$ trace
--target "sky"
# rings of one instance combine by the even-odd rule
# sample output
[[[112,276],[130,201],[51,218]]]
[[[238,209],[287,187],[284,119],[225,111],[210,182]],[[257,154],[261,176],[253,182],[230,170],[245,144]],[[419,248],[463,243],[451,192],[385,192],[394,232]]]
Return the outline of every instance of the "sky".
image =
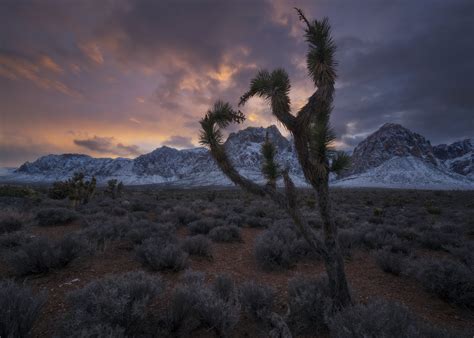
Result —
[[[306,44],[303,35],[303,26],[292,7],[302,8],[309,19],[328,17],[337,46],[338,74],[332,124],[338,136],[337,145],[342,149],[350,149],[385,122],[396,122],[427,137],[433,144],[446,143],[474,136],[474,0],[336,1],[161,0],[70,0],[1,0],[0,5],[0,166],[16,166],[50,153],[83,153],[98,157],[135,157],[164,145],[182,149],[198,146],[199,120],[217,99],[226,100],[235,106],[258,70],[282,67],[289,73],[292,86],[291,96],[293,113],[300,109],[315,89],[307,74],[305,63]],[[242,109],[248,118],[242,126],[234,126],[233,130],[250,126],[266,126],[277,123],[264,100],[254,98]]]

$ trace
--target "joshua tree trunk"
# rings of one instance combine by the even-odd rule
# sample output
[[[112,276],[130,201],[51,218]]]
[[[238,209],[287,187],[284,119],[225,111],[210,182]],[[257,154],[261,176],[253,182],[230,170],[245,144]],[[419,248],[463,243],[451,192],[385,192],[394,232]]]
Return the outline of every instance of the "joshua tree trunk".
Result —
[[[328,277],[331,282],[329,286],[336,306],[341,308],[351,303],[351,297],[345,273],[344,262],[339,245],[338,240],[337,227],[331,214],[331,205],[329,197],[328,182],[326,178],[317,189],[320,215],[323,223],[324,243],[327,251],[327,255],[325,262]]]
[[[323,226],[323,241],[319,238],[300,211],[296,196],[296,190],[287,170],[279,170],[274,160],[274,150],[267,137],[262,149],[264,164],[262,171],[268,183],[263,187],[240,175],[230,162],[223,146],[221,128],[225,128],[231,123],[241,123],[246,117],[239,111],[235,111],[229,104],[218,101],[201,121],[201,143],[209,147],[212,155],[221,170],[233,183],[258,196],[268,196],[278,205],[287,211],[297,228],[313,250],[322,256],[324,261],[334,305],[339,309],[353,303],[345,274],[344,263],[338,241],[337,228],[332,215],[328,184],[330,171],[338,172],[346,167],[348,163],[347,155],[333,150],[331,146],[335,138],[329,123],[334,93],[334,87],[336,75],[334,58],[335,45],[330,35],[330,27],[327,19],[311,23],[306,19],[301,11],[297,9],[300,19],[306,23],[306,38],[309,44],[307,59],[308,70],[317,89],[309,99],[307,104],[295,115],[291,114],[289,97],[290,83],[287,73],[280,68],[270,73],[262,69],[251,82],[250,90],[241,97],[239,105],[243,105],[253,96],[263,97],[270,103],[273,115],[288,129],[293,136],[298,159],[306,179],[317,193],[319,210]],[[285,193],[279,192],[276,188],[275,182],[278,177],[282,177],[285,185]]]

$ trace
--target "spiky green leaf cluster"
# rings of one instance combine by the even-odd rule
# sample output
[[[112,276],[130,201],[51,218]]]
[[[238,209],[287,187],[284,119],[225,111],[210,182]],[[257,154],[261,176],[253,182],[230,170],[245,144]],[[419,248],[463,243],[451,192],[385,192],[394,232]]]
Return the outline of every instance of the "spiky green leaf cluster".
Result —
[[[269,140],[268,133],[264,142],[261,147],[261,151],[263,158],[262,173],[267,180],[270,185],[275,186],[277,180],[280,174],[280,170],[278,165],[275,161],[276,150],[274,144]]]
[[[277,69],[270,73],[266,70],[260,70],[257,74],[251,81],[250,88],[240,99],[239,106],[244,105],[251,97],[256,96],[263,98],[270,101],[272,105],[276,105],[278,109],[282,109],[285,111],[289,111],[290,107],[290,103],[289,94],[291,87],[290,81],[288,75],[284,69]]]
[[[306,28],[305,33],[306,40],[309,44],[309,49],[307,53],[307,66],[309,73],[317,87],[320,87],[326,85],[334,85],[336,78],[336,74],[335,67],[338,65],[334,58],[336,46],[331,36],[331,31],[328,18],[325,18],[320,21],[316,20]]]
[[[230,104],[222,101],[217,101],[212,108],[207,112],[205,116],[200,122],[202,129],[200,135],[200,143],[205,146],[218,145],[222,143],[222,136],[221,128],[226,128],[231,122],[240,123],[245,120],[245,116],[239,111],[235,111]]]
[[[341,172],[349,167],[351,162],[351,158],[348,154],[343,151],[336,151],[331,164],[331,171],[337,173],[335,174],[340,174]]]

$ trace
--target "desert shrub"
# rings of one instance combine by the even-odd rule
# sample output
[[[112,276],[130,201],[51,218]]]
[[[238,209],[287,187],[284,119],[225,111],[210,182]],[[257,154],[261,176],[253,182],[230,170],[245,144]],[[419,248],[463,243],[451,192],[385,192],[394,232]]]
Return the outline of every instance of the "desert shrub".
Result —
[[[20,245],[15,252],[6,257],[7,262],[17,275],[23,276],[24,275],[46,273],[52,270],[64,267],[77,258],[86,252],[86,245],[84,241],[78,237],[67,236],[64,239],[54,242],[45,238],[34,238],[27,242]]]
[[[19,197],[17,198],[33,197],[37,196],[37,192],[34,190],[28,187],[19,186],[11,185],[1,185],[0,188],[0,197]]]
[[[225,222],[228,224],[234,225],[240,227],[242,227],[245,223],[246,219],[242,216],[235,213],[231,213],[226,216]]]
[[[451,303],[470,308],[474,308],[474,274],[473,270],[459,263],[445,259],[441,260],[424,260],[413,263],[412,273],[421,283],[426,290],[435,294],[441,298]]]
[[[26,337],[28,336],[46,300],[46,295],[43,293],[36,295],[28,288],[20,286],[9,280],[0,281],[0,337]]]
[[[379,300],[365,304],[358,304],[344,309],[333,316],[329,321],[329,325],[331,337],[339,338],[360,337],[371,337],[375,338],[382,337],[391,338],[410,337],[449,337],[448,333],[434,328],[422,323],[402,305],[395,303]]]
[[[163,291],[164,285],[160,277],[148,275],[142,271],[138,272],[131,272],[119,275],[112,275],[90,283],[83,288],[69,294],[68,299],[70,311],[66,316],[61,332],[65,336],[70,336],[73,332],[86,330],[90,332],[99,331],[101,338],[103,333],[119,333],[123,331],[126,336],[139,336],[144,328],[149,306]]]
[[[276,225],[261,233],[256,239],[254,247],[254,252],[257,262],[262,269],[271,270],[282,268],[288,268],[295,264],[302,255],[309,250],[305,242],[299,240],[298,236],[294,229],[289,225]]]
[[[249,216],[244,224],[252,228],[267,228],[271,226],[273,221],[271,218],[265,217],[261,217]]]
[[[360,245],[368,249],[380,249],[386,247],[390,247],[392,251],[396,251],[405,253],[409,253],[411,250],[411,246],[409,242],[401,239],[393,232],[391,227],[383,226],[372,226],[365,226],[360,229],[362,234],[360,240]]]
[[[429,205],[427,207],[426,205],[426,210],[429,214],[436,215],[440,215],[442,212],[441,208],[435,206]]]
[[[432,250],[445,250],[445,246],[461,246],[458,235],[442,233],[442,232],[430,230],[431,231],[426,231],[420,234],[418,241],[422,247]]]
[[[69,223],[78,219],[78,214],[71,210],[64,208],[46,208],[48,209],[43,209],[38,212],[36,216],[36,221],[39,226],[50,226],[63,225]]]
[[[351,257],[352,255],[352,250],[356,245],[358,236],[357,231],[356,231],[352,229],[340,229],[338,232],[338,240],[340,249],[342,253],[345,257]]]
[[[462,263],[469,267],[473,267],[474,265],[474,243],[466,243],[466,244],[460,247],[454,247],[448,246],[444,248],[451,254],[451,255],[457,259]]]
[[[181,275],[179,279],[180,282],[185,285],[203,285],[205,281],[206,275],[205,273],[201,271],[197,271],[190,269],[186,269]]]
[[[134,221],[142,220],[146,220],[150,217],[149,216],[148,212],[142,211],[132,211],[130,214],[130,219],[132,219]]]
[[[212,257],[211,246],[211,242],[206,236],[202,235],[197,235],[186,238],[181,244],[182,249],[189,254],[199,256],[211,258]]]
[[[212,290],[216,296],[223,300],[228,301],[232,300],[232,298],[236,296],[235,286],[234,282],[230,276],[226,274],[219,274],[214,281],[212,286]]]
[[[29,237],[22,232],[11,232],[13,233],[8,233],[1,235],[0,236],[0,251],[5,250],[13,250],[30,241],[32,237]]]
[[[173,209],[173,213],[175,218],[178,225],[187,225],[190,223],[199,219],[199,217],[197,213],[190,209],[185,207],[178,206]]]
[[[209,232],[209,236],[213,241],[218,242],[237,242],[242,241],[240,230],[237,226],[233,225],[226,225],[222,226],[219,226],[214,228]]]
[[[258,284],[254,281],[250,281],[242,284],[239,289],[239,297],[243,310],[247,312],[250,316],[254,318],[258,321],[265,320],[270,313],[271,313],[274,301],[274,294],[275,294],[273,289],[264,285]]]
[[[215,294],[216,287],[210,288],[200,282],[194,283],[188,283],[180,285],[174,290],[168,309],[168,313],[166,321],[168,329],[175,336],[191,336],[191,332],[200,328],[206,328],[214,330],[220,336],[225,336],[233,329],[238,322],[240,314],[240,306],[236,297],[232,294],[222,298],[220,294]]]
[[[322,330],[326,329],[328,318],[333,311],[333,306],[330,294],[328,283],[326,278],[310,279],[301,277],[297,277],[289,281],[288,299],[288,303],[290,314],[288,318],[288,323],[294,334],[314,334]]]
[[[169,270],[176,271],[183,270],[187,265],[188,256],[177,244],[165,244],[153,238],[144,241],[143,244],[136,248],[136,258],[144,265],[155,271]]]
[[[207,218],[200,219],[192,222],[188,224],[188,228],[191,235],[203,234],[205,235],[209,233],[213,228],[224,225],[223,224],[223,222],[210,217],[205,217]]]
[[[126,338],[125,331],[122,327],[113,327],[107,324],[98,324],[85,327],[79,328],[73,332],[68,332],[67,334],[63,334],[63,336],[67,336],[69,338],[92,338],[90,337],[99,338]]]
[[[130,211],[133,212],[149,212],[153,210],[155,208],[155,204],[147,202],[144,202],[140,200],[135,200],[130,203]]]
[[[116,216],[123,216],[127,215],[128,211],[124,208],[120,207],[114,207],[111,209],[109,209],[110,214]]]
[[[393,274],[397,276],[401,274],[404,270],[405,259],[403,255],[399,253],[395,253],[390,251],[389,249],[385,248],[386,249],[379,250],[375,252],[376,262],[381,269],[385,272]]]
[[[136,244],[141,244],[145,240],[153,237],[155,241],[158,241],[162,243],[175,243],[176,241],[175,228],[170,224],[160,224],[144,220],[141,220],[131,225],[129,229],[124,236],[127,239]]]
[[[21,219],[10,214],[6,215],[0,219],[0,234],[8,233],[21,230],[23,226],[23,222]]]
[[[85,238],[98,249],[103,249],[108,241],[115,240],[120,238],[124,238],[126,234],[130,231],[130,226],[128,222],[123,220],[116,221],[118,220],[111,219],[103,222],[98,220],[98,222],[94,221],[86,228],[81,230],[79,234]]]
[[[206,194],[207,200],[210,202],[214,202],[214,200],[215,200],[217,196],[217,192],[213,190],[212,191],[208,191]]]
[[[251,216],[262,218],[267,217],[268,215],[266,208],[262,205],[255,205],[249,208],[248,207],[247,213],[250,217]]]

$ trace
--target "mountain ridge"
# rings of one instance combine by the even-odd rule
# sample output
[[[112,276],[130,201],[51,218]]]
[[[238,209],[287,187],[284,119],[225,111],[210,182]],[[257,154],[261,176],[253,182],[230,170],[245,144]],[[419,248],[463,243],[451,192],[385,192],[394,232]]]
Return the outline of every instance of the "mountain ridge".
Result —
[[[432,146],[429,140],[398,124],[386,123],[356,146],[352,154],[352,167],[339,179],[334,181],[335,185],[343,185],[410,187],[423,182],[423,187],[438,186],[442,188],[444,179],[447,187],[461,188],[474,186],[474,152],[472,139],[461,140],[448,145],[444,144]],[[112,178],[120,179],[126,184],[141,184],[158,183],[195,186],[204,185],[230,185],[231,183],[220,171],[206,148],[199,147],[179,150],[168,146],[162,146],[149,153],[138,156],[134,159],[122,158],[96,158],[83,154],[46,155],[32,162],[25,162],[9,177],[18,181],[47,182],[66,179],[76,171],[81,171],[90,176],[94,175],[100,183]],[[306,185],[292,142],[282,135],[275,125],[267,127],[250,127],[230,134],[224,144],[231,160],[241,174],[262,183],[263,178],[260,172],[261,162],[260,146],[267,135],[275,145],[277,152],[276,161],[283,167],[288,167],[296,184],[302,186]],[[412,178],[418,177],[418,183]],[[391,177],[392,182],[386,178]]]

